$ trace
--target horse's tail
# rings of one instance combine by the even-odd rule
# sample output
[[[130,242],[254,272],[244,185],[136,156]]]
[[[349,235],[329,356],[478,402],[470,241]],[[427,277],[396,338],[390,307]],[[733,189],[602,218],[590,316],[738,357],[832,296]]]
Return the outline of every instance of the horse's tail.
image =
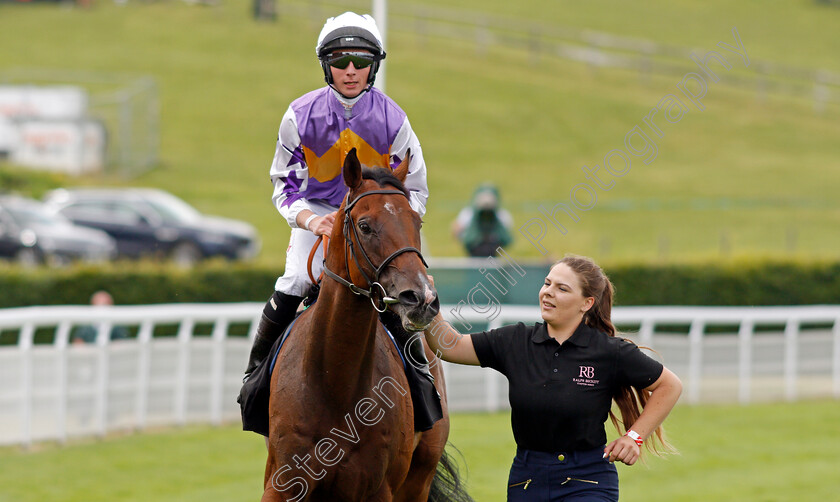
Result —
[[[437,466],[435,475],[429,493],[428,502],[475,502],[473,498],[467,493],[466,489],[461,480],[457,460],[446,450],[453,449],[463,458],[459,450],[451,443],[447,443],[446,447]]]

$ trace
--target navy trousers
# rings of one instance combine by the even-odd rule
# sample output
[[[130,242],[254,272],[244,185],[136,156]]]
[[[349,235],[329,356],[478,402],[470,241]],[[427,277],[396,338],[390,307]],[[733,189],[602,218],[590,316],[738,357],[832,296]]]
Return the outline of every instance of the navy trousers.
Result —
[[[518,448],[510,471],[507,502],[577,502],[592,501],[615,502],[619,501],[618,476],[615,466],[603,457],[603,447],[591,450],[549,453]]]

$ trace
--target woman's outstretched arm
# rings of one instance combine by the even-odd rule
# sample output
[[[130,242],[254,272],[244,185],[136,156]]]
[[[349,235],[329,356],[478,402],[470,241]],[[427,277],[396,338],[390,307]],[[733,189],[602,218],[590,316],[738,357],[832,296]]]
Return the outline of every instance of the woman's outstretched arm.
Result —
[[[479,365],[480,363],[477,356],[470,336],[459,333],[449,322],[445,321],[439,312],[424,332],[426,340],[436,357],[439,357],[448,362],[472,365]]]

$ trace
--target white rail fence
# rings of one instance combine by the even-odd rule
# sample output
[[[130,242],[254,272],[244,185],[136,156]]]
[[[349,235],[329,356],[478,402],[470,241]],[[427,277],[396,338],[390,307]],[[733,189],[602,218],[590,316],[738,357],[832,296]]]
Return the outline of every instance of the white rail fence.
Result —
[[[262,303],[234,304],[189,304],[101,307],[35,307],[0,310],[0,398],[0,444],[30,444],[37,441],[106,434],[110,432],[191,423],[237,422],[240,414],[235,399]],[[655,355],[682,378],[686,388],[682,399],[689,403],[742,402],[840,397],[840,306],[736,308],[704,307],[627,307],[614,309],[613,318],[638,343],[656,350]],[[452,411],[491,411],[508,408],[506,379],[490,369],[444,364]],[[540,318],[536,307],[504,306],[497,312],[479,308],[461,309],[457,317],[480,330],[518,321],[533,322]],[[95,343],[72,343],[74,330],[91,325],[97,334]],[[113,340],[109,334],[114,326],[127,327],[130,338]],[[451,318],[453,306],[443,306],[443,312]]]

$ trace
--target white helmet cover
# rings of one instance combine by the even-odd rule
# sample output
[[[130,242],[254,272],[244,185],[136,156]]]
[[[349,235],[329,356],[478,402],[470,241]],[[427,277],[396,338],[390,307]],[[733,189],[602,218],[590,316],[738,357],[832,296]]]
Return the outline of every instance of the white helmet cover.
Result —
[[[361,15],[351,12],[346,12],[338,16],[327,19],[319,35],[316,47],[316,56],[321,57],[327,49],[340,47],[369,49],[384,58],[385,53],[381,35],[374,19],[369,14]],[[341,41],[342,36],[353,40]],[[335,47],[331,47],[331,42],[336,43]]]
[[[324,57],[331,52],[338,49],[363,49],[368,50],[376,56],[376,60],[371,67],[367,80],[368,88],[373,85],[380,65],[380,61],[386,57],[380,32],[373,17],[367,14],[361,15],[351,12],[346,12],[338,16],[327,19],[319,35],[316,47],[316,55],[320,61],[326,82],[332,86],[332,73]]]

